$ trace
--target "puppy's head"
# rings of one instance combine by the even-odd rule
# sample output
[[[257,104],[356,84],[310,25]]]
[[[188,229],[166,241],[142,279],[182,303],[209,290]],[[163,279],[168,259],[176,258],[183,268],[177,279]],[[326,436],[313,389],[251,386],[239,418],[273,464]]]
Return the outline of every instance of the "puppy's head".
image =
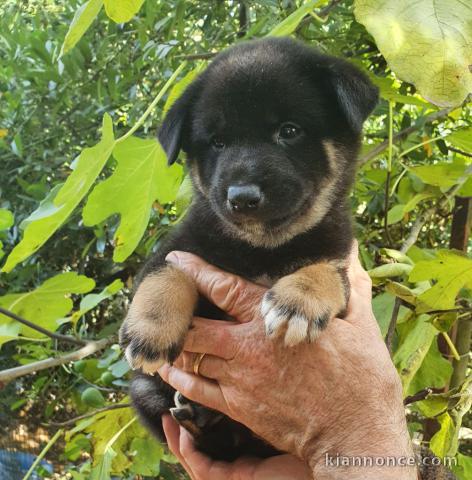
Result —
[[[327,56],[288,38],[270,38],[237,45],[218,55],[204,73],[190,85],[169,111],[159,132],[159,138],[171,164],[176,160],[181,149],[185,150],[195,187],[209,201],[212,208],[231,232],[256,246],[275,247],[318,224],[337,201],[342,201],[352,181],[362,124],[377,102],[377,90],[361,72],[345,61]]]

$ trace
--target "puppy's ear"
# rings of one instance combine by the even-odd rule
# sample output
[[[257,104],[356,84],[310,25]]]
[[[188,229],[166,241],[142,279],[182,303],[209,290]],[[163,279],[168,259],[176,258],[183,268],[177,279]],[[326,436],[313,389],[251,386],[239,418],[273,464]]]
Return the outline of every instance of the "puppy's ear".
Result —
[[[161,126],[158,132],[158,139],[167,156],[169,166],[176,162],[181,149],[184,147],[185,140],[189,133],[189,120],[191,109],[196,97],[197,87],[194,81],[174,103],[167,113]]]
[[[378,88],[372,84],[368,77],[357,68],[349,63],[344,61],[340,61],[330,66],[331,75],[329,76],[341,109],[354,132],[360,133],[364,121],[373,110],[378,102]]]

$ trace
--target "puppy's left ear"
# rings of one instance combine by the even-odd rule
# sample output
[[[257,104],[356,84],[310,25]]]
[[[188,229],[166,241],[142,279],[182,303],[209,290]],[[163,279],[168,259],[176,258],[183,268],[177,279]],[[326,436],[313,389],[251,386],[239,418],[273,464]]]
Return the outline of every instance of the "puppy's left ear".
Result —
[[[167,156],[169,166],[173,164],[177,159],[181,149],[185,148],[185,142],[189,135],[190,114],[196,96],[197,88],[196,82],[192,82],[183,93],[174,103],[167,113],[161,126],[158,132],[158,139]]]
[[[341,109],[354,132],[361,133],[363,123],[375,107],[378,101],[378,88],[372,84],[368,77],[357,68],[351,64],[345,61],[340,61],[330,66],[331,76],[331,81]]]

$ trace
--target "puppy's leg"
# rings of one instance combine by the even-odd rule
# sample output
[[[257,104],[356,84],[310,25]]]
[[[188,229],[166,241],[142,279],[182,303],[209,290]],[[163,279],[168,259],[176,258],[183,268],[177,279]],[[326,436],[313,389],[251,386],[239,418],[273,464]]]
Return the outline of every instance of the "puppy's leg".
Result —
[[[273,287],[264,296],[261,307],[261,311],[265,321],[267,336],[285,336],[285,342],[286,346],[292,346],[304,341],[313,341],[327,324],[328,320],[336,315],[341,314],[345,309],[349,292],[348,282],[344,272],[339,266],[329,262],[320,262],[300,269],[293,273],[279,279]]]
[[[183,272],[172,266],[168,265],[146,276],[139,286],[133,300],[126,318],[120,330],[120,342],[125,351],[126,358],[133,369],[141,368],[144,373],[153,373],[165,362],[172,362],[181,352],[185,336],[191,323],[198,298],[197,290],[193,281]]]

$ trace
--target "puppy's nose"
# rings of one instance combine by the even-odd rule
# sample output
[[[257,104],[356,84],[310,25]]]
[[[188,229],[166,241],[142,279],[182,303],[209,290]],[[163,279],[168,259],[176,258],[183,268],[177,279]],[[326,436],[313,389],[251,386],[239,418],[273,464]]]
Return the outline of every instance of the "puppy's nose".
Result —
[[[241,213],[245,213],[256,210],[259,207],[262,200],[262,193],[259,187],[253,184],[244,185],[230,186],[227,193],[228,204],[233,211]]]

